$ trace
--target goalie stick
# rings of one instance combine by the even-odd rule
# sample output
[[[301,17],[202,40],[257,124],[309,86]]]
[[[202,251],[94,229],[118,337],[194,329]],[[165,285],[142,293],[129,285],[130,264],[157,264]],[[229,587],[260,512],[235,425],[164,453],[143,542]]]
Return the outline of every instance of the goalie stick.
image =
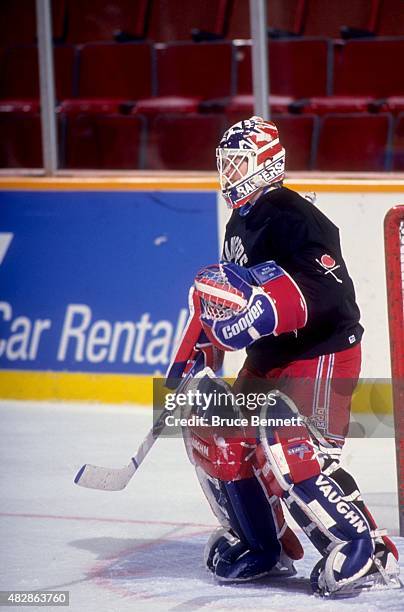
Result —
[[[130,460],[127,466],[120,468],[110,468],[88,464],[84,464],[80,469],[75,477],[74,482],[78,485],[87,488],[110,491],[116,491],[123,490],[128,484],[145,458],[159,436],[165,428],[165,420],[168,414],[172,414],[172,411],[165,408],[160,415],[156,422],[151,428],[135,454]],[[200,352],[197,356],[194,364],[191,369],[178,386],[176,393],[180,393],[183,390],[189,379],[193,377],[203,363],[203,354]]]

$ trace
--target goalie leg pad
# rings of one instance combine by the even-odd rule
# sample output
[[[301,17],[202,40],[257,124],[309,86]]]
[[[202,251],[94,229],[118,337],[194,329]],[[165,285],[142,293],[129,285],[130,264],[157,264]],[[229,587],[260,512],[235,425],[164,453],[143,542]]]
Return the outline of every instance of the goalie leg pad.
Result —
[[[322,595],[342,595],[375,583],[383,575],[384,584],[396,584],[396,567],[394,567],[394,552],[375,530],[375,525],[362,500],[354,479],[338,465],[334,455],[327,459],[323,447],[320,453],[316,451],[316,445],[307,434],[306,442],[291,440],[284,440],[274,443],[273,432],[267,437],[264,427],[260,429],[261,446],[257,454],[263,476],[273,489],[275,480],[278,487],[278,491],[287,505],[292,515],[324,558],[314,569],[312,575],[312,587]],[[378,547],[382,556],[382,547],[387,552],[385,566],[379,563],[376,554]],[[390,568],[386,572],[387,558],[390,553]],[[301,469],[296,468],[299,461],[303,462]]]
[[[269,573],[279,573],[291,575],[295,573],[291,559],[283,552],[280,540],[284,539],[289,551],[297,550],[294,558],[300,558],[303,552],[298,541],[294,548],[293,533],[286,527],[279,498],[269,499],[267,493],[255,476],[253,459],[255,454],[256,444],[255,438],[248,438],[240,431],[239,435],[225,436],[222,431],[208,427],[189,427],[185,432],[186,443],[200,483],[213,511],[226,533],[216,534],[208,544],[205,556],[207,565],[219,580],[238,581],[253,580]],[[197,389],[206,393],[220,392],[231,396],[231,389],[225,382],[207,377],[199,380]],[[206,417],[212,416],[214,408],[204,412]],[[200,413],[200,409],[192,412]]]
[[[212,509],[222,525],[222,530],[216,531],[211,537],[205,547],[205,563],[219,581],[251,581],[268,574],[289,576],[295,574],[293,560],[303,557],[303,551],[299,542],[285,522],[281,508],[269,502],[263,489],[257,479],[251,478],[229,482],[214,479],[197,467],[198,478]]]

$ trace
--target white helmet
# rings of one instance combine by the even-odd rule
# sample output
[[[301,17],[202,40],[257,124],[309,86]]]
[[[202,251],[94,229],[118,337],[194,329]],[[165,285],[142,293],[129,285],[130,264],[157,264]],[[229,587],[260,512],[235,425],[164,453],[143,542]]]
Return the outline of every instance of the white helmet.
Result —
[[[254,116],[249,119],[236,123],[225,132],[216,151],[217,162],[222,193],[228,207],[233,209],[241,207],[249,201],[254,193],[263,187],[284,180],[285,152],[279,141],[279,135],[276,125],[259,117]]]

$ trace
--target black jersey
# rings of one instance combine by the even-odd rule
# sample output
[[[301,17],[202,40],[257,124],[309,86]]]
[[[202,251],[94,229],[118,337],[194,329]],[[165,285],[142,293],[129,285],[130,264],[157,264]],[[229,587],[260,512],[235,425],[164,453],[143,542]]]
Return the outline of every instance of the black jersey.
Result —
[[[247,349],[249,363],[259,371],[264,372],[292,361],[310,358],[343,350],[357,344],[362,337],[363,329],[359,322],[360,312],[355,300],[354,287],[342,256],[338,229],[317,207],[294,191],[282,187],[263,194],[247,214],[243,217],[238,209],[234,211],[226,227],[223,255],[223,259],[248,267],[267,261],[273,260],[288,272],[297,283],[307,301],[308,319],[305,327],[295,332],[267,336],[256,341]]]

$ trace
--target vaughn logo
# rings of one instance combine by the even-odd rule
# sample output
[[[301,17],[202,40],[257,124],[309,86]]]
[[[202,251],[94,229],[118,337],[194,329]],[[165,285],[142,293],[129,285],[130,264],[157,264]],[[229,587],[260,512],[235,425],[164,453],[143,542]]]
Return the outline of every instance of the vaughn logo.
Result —
[[[227,325],[223,327],[223,335],[225,339],[229,339],[240,334],[252,325],[254,321],[258,319],[264,312],[262,306],[262,302],[259,298],[250,308],[248,312],[244,316],[240,317],[238,321],[231,325]]]
[[[368,529],[366,522],[361,519],[359,515],[352,510],[349,503],[345,501],[336,489],[334,489],[330,482],[320,474],[315,482],[317,486],[329,503],[334,504],[336,509],[356,530],[359,535]]]

